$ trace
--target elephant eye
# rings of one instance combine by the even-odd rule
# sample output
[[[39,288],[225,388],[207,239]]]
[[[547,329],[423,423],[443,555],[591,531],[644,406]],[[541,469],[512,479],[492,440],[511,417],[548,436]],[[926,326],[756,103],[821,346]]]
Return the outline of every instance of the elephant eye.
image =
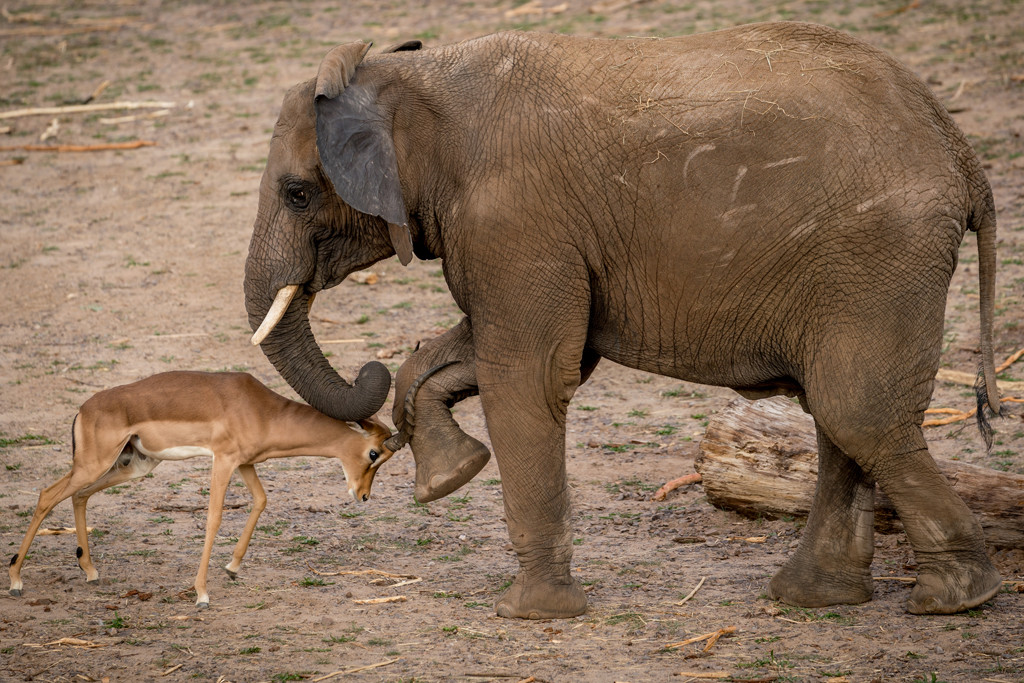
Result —
[[[304,209],[309,203],[309,195],[304,189],[297,187],[293,187],[288,190],[287,194],[289,203],[296,209]]]
[[[375,450],[371,449],[368,454],[371,462],[375,462],[378,458],[379,457],[379,453]]]

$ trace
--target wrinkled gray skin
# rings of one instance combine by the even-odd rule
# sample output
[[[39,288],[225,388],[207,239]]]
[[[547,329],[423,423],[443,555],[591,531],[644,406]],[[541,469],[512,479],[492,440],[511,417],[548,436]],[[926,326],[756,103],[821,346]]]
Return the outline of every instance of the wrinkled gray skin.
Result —
[[[584,612],[587,598],[570,574],[571,534],[564,447],[566,410],[574,391],[599,358],[684,380],[733,388],[745,395],[797,394],[817,425],[820,479],[801,544],[768,586],[770,595],[802,607],[864,602],[872,595],[872,508],[875,482],[893,500],[914,549],[920,573],[906,605],[914,613],[950,613],[980,604],[998,592],[999,578],[987,555],[980,526],[933,464],[920,427],[939,361],[946,293],[965,231],[978,231],[982,356],[990,406],[998,406],[992,359],[995,221],[992,194],[975,155],[942,106],[914,76],[885,55],[843,33],[812,25],[779,22],[673,39],[597,40],[510,32],[438,49],[367,55],[363,44],[341,45],[324,58],[317,77],[287,93],[272,141],[246,271],[246,304],[255,329],[278,288],[294,283],[303,289],[263,347],[290,384],[317,407],[363,415],[380,408],[377,369],[350,388],[327,368],[305,321],[308,295],[337,284],[349,273],[392,255],[442,259],[448,286],[469,321],[410,360],[410,376],[434,363],[431,354],[472,359],[472,367],[448,366],[429,379],[417,408],[418,466],[434,472],[416,487],[431,494],[431,479],[476,449],[439,409],[458,392],[477,387],[502,478],[507,522],[521,571],[495,608],[500,616],[567,617]]]

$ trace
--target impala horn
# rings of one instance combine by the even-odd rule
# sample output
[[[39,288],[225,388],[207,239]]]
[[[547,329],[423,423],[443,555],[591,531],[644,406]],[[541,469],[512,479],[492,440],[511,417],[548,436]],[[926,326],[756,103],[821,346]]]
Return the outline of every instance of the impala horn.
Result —
[[[460,361],[454,360],[436,366],[423,373],[410,385],[404,400],[405,411],[404,422],[398,433],[384,442],[384,447],[395,453],[405,446],[411,439],[415,426],[415,399],[419,389],[425,381],[442,369],[455,364]]]

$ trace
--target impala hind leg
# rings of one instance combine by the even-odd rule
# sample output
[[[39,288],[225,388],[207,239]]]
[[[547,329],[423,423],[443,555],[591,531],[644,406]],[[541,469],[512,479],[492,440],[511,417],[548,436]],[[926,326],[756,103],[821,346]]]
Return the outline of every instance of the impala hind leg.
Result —
[[[238,471],[243,481],[253,497],[253,507],[247,520],[245,528],[237,543],[231,560],[225,569],[231,579],[235,579],[242,560],[246,552],[259,518],[267,503],[267,497],[253,465],[240,465]]]
[[[114,465],[98,480],[92,484],[78,490],[71,496],[74,513],[78,545],[76,550],[79,566],[86,573],[86,582],[94,582],[98,580],[98,572],[91,560],[88,538],[88,529],[86,521],[86,507],[89,499],[94,493],[144,476],[155,468],[159,461],[136,452],[130,445],[124,448]]]
[[[23,586],[20,576],[20,572],[29,548],[42,522],[57,504],[71,495],[74,490],[71,483],[74,469],[58,481],[40,492],[37,506],[25,536],[16,554],[12,557],[9,569],[10,585],[10,594],[14,596],[21,596]]]

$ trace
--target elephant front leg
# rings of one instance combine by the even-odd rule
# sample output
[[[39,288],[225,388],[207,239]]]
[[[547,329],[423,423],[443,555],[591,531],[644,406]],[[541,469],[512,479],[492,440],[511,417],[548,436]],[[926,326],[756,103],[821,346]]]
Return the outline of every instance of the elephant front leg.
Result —
[[[809,517],[798,548],[770,582],[768,592],[772,598],[801,607],[820,607],[835,604],[858,604],[871,600],[873,584],[870,568],[873,552],[874,482],[824,434],[819,425],[817,432],[819,454],[817,486]]]
[[[453,492],[471,480],[488,462],[491,453],[484,444],[464,432],[453,418],[450,409],[455,403],[478,393],[471,324],[467,318],[441,336],[425,343],[397,372],[393,421],[400,430],[406,424],[405,401],[409,388],[417,378],[434,368],[452,361],[456,363],[440,370],[425,381],[415,396],[415,424],[410,442],[416,464],[415,499],[421,503],[436,500]]]
[[[498,616],[536,619],[567,618],[582,614],[586,609],[586,595],[569,571],[572,555],[570,501],[565,458],[565,415],[568,402],[579,383],[580,365],[578,355],[572,364],[551,361],[513,373],[495,368],[480,371],[482,401],[502,480],[505,513],[512,545],[518,556],[520,571],[512,585],[495,605]]]

